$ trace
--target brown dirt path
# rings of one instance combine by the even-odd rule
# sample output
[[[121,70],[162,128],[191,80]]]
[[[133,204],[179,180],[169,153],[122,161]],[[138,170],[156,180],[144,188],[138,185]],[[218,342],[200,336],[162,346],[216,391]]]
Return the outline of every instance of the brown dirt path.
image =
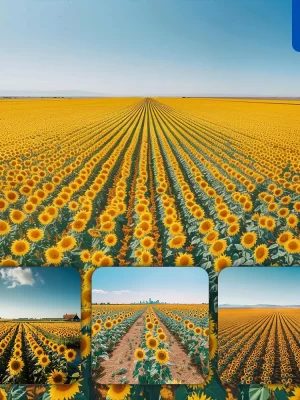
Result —
[[[139,347],[141,335],[144,327],[144,317],[145,311],[135,322],[117,345],[113,351],[111,357],[107,360],[101,362],[101,366],[104,370],[101,376],[98,380],[97,383],[107,384],[120,383],[119,380],[121,376],[126,376],[132,384],[137,383],[132,377],[133,372],[135,367],[134,359],[133,355],[136,348]],[[121,375],[115,375],[113,378],[111,373],[119,371],[122,368],[126,368],[127,372]],[[130,350],[130,343],[132,348]]]
[[[176,339],[173,335],[163,323],[158,317],[160,324],[167,336],[167,341],[170,345],[169,349],[170,357],[169,361],[173,364],[170,368],[172,375],[172,380],[180,381],[185,384],[201,384],[205,380],[201,374],[200,374],[196,365],[192,364],[190,359],[186,353],[182,344],[176,340]]]
[[[117,345],[109,359],[101,362],[101,366],[103,367],[103,373],[97,382],[103,384],[115,384],[120,383],[119,381],[120,377],[125,376],[128,378],[130,384],[137,384],[139,379],[133,379],[132,375],[135,367],[134,359],[133,355],[135,350],[140,344],[141,335],[144,327],[144,317],[145,311],[135,322]],[[182,383],[195,384],[200,384],[205,380],[200,374],[197,367],[191,363],[191,360],[185,352],[182,345],[177,341],[165,325],[160,320],[160,324],[167,336],[167,341],[170,346],[170,361],[173,365],[170,368],[172,375],[172,379]],[[112,373],[116,372],[122,368],[126,368],[127,372],[123,374],[112,377]]]

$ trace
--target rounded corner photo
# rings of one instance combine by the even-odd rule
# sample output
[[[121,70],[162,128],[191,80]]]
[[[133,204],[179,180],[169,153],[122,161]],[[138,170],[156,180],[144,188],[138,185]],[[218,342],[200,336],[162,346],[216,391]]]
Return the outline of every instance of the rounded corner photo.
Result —
[[[6,306],[1,308],[0,319],[0,384],[68,384],[81,376],[81,356],[80,352],[81,322],[80,276],[74,268],[63,268],[17,267],[15,268],[0,268],[0,302]]]
[[[200,384],[204,382],[209,372],[209,281],[207,272],[203,269],[194,267],[144,268],[127,267],[125,268],[100,268],[94,272],[92,280],[92,373],[94,381],[101,384],[163,384],[167,383]]]
[[[238,268],[229,268],[222,273],[219,282],[218,311],[218,374],[223,384],[229,384],[236,385],[240,384],[281,385],[300,384],[300,347],[299,342],[300,320],[300,302],[299,297],[300,267],[272,268],[240,267]]]

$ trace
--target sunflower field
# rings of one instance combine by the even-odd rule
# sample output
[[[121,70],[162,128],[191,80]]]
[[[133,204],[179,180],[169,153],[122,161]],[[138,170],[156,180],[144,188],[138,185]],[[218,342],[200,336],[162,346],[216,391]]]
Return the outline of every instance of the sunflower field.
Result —
[[[300,158],[298,101],[284,100],[168,98],[105,98],[97,99],[0,99],[1,140],[0,171],[0,265],[5,267],[24,266],[76,266],[82,275],[82,321],[81,350],[83,378],[63,385],[18,385],[18,376],[10,376],[9,363],[13,354],[7,352],[0,374],[7,383],[0,387],[0,400],[132,400],[156,399],[167,400],[212,400],[259,399],[299,400],[299,387],[286,383],[271,385],[248,384],[246,379],[239,385],[221,382],[217,372],[217,306],[218,274],[224,268],[232,266],[298,266],[300,257],[299,216],[300,208]],[[161,385],[128,384],[122,369],[127,360],[110,374],[113,384],[99,384],[97,378],[91,381],[91,367],[95,360],[91,356],[91,339],[102,335],[105,330],[102,322],[101,331],[97,333],[97,315],[91,316],[91,275],[98,266],[175,266],[201,266],[208,271],[210,280],[209,331],[209,370],[205,380],[198,384],[184,384],[172,365],[166,366],[172,371],[172,379]],[[59,337],[59,328],[55,332],[45,325],[37,326],[31,322],[21,328],[13,324],[8,328],[0,327],[1,342],[8,345],[27,330],[36,341],[36,331],[54,343],[54,336]],[[152,308],[159,323],[173,335],[172,328],[184,331],[172,317],[181,311]],[[22,374],[26,367],[24,348],[37,361],[28,341],[22,341]],[[149,352],[141,334],[139,343],[131,343],[133,353],[139,349]],[[182,344],[182,348],[188,358],[189,344]],[[208,364],[205,357],[202,361],[204,376]],[[123,322],[110,328],[118,333]],[[144,363],[133,356],[135,367]],[[143,353],[138,351],[136,357],[141,358]],[[64,365],[64,355],[58,355]],[[1,363],[4,358],[0,345]],[[145,329],[144,321],[138,329]]]
[[[182,375],[182,379],[192,383],[196,381],[203,382],[209,371],[209,321],[207,305],[157,305],[149,306],[141,304],[132,306],[120,305],[111,305],[107,306],[93,305],[92,336],[92,364],[94,379],[101,383],[128,383],[151,384],[172,383],[174,379],[173,374],[180,361],[186,362],[184,368],[186,373]],[[178,352],[177,346],[172,346],[176,341],[185,351],[185,360],[179,359],[183,352]],[[176,371],[179,375],[183,369],[181,365]],[[190,373],[188,371],[188,363],[194,364],[194,368],[189,367]],[[118,355],[113,351],[116,347]],[[106,370],[112,371],[110,376]]]
[[[249,119],[248,110],[253,110],[254,122],[250,125],[233,120],[231,126],[227,113],[216,113],[213,121],[207,120],[211,115],[204,100],[204,112],[200,107],[202,100],[178,99],[116,99],[100,100],[78,100],[2,101],[3,125],[1,131],[4,140],[0,160],[0,262],[2,266],[30,265],[115,266],[133,265],[140,266],[174,265],[179,266],[200,265],[207,269],[213,267],[218,273],[223,267],[243,265],[299,265],[300,254],[299,223],[300,201],[300,151],[294,112],[289,103],[255,102],[241,106],[241,116]],[[289,118],[285,142],[280,139],[283,127],[274,123],[272,112]],[[215,100],[215,105],[221,104],[221,110],[234,110],[238,102]],[[64,113],[58,113],[59,108],[64,107]]]
[[[80,323],[70,323],[11,322],[0,321],[0,379],[1,383],[25,384],[25,383],[48,384],[56,384],[69,383],[75,381],[80,375],[80,356],[79,352],[80,342]],[[63,342],[69,343],[68,348]],[[64,338],[67,333],[68,339]]]
[[[269,384],[276,383],[284,385],[300,383],[300,352],[299,341],[300,309],[291,308],[273,309],[219,309],[219,332],[218,369],[221,380],[236,384]]]

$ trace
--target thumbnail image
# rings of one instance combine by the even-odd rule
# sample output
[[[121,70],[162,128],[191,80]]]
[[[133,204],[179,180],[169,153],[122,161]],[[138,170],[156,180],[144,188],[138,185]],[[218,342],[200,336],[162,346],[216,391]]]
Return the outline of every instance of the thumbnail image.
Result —
[[[300,347],[299,343],[300,317],[299,285],[300,281],[300,268],[287,268],[260,269],[254,268],[232,268],[224,270],[219,277],[219,337],[218,360],[218,373],[223,383],[240,384],[280,384],[284,385],[300,383]]]
[[[1,305],[0,318],[0,384],[62,384],[74,382],[80,376],[80,334],[81,328],[80,315],[80,277],[77,271],[71,268],[58,268],[54,269],[38,268],[17,268],[0,268],[0,301]]]
[[[253,265],[300,265],[300,241],[297,233],[299,228],[300,196],[298,110],[299,101],[277,100],[181,98],[129,98],[1,100],[1,126],[6,135],[1,144],[0,171],[0,265],[5,266],[27,265],[118,266],[202,266],[207,269],[214,268],[217,273],[226,266]],[[49,121],[46,130],[43,124],[44,120]]]
[[[94,378],[98,383],[111,384],[142,384],[183,383],[200,384],[204,382],[209,370],[209,325],[208,302],[208,275],[202,268],[143,268],[135,269],[131,268],[113,269],[102,268],[93,273],[92,284],[92,369]]]

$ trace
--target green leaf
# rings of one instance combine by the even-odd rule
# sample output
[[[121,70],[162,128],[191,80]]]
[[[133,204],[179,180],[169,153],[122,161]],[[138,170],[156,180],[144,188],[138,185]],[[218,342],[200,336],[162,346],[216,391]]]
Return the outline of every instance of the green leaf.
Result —
[[[175,396],[175,400],[182,400],[187,399],[188,395],[188,393],[187,389],[185,385],[181,385],[177,388]]]
[[[270,397],[270,391],[267,389],[259,385],[251,385],[250,389],[249,390],[249,399],[252,400],[268,400]]]

